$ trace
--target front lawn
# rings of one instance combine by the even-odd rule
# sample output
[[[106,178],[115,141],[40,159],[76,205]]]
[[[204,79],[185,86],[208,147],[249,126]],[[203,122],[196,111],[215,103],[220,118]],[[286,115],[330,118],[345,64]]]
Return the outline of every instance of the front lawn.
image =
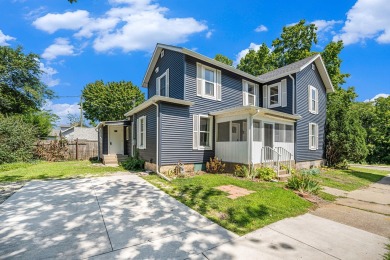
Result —
[[[171,183],[164,180],[155,175],[144,176],[146,180],[158,187],[181,202],[192,208],[216,223],[240,235],[242,235],[282,219],[299,215],[308,211],[312,204],[296,195],[293,191],[283,189],[284,183],[253,182],[248,180],[238,179],[230,176],[213,174],[206,174],[191,178],[179,179],[175,179]],[[235,199],[228,199],[226,193],[213,188],[222,185],[233,185],[250,190],[256,191],[249,195]]]
[[[350,191],[358,189],[369,185],[378,181],[390,173],[390,172],[386,171],[377,170],[362,168],[358,168],[352,167],[348,170],[340,170],[330,169],[322,170],[320,174],[312,176],[316,179],[315,180],[319,181],[322,186],[326,186],[343,190]]]
[[[88,161],[77,161],[55,162],[36,161],[31,163],[24,163],[6,164],[0,165],[0,182],[11,181],[23,181],[37,179],[58,179],[65,178],[82,177],[88,175],[96,176],[97,175],[103,175],[106,173],[116,172],[124,169],[120,167],[113,167],[97,166]]]

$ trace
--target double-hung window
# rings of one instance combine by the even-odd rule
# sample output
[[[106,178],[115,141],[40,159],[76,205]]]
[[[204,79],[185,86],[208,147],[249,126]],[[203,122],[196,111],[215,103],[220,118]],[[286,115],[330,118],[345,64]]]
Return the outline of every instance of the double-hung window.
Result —
[[[286,107],[288,103],[287,86],[287,79],[282,79],[281,81],[270,85],[263,85],[263,107],[265,108]]]
[[[213,118],[209,116],[205,115],[193,115],[193,149],[200,150],[211,150],[212,148],[212,144],[213,140],[212,138]]]
[[[146,149],[146,116],[143,116],[137,119],[137,148],[140,149]]]
[[[269,93],[268,100],[269,108],[271,108],[281,106],[281,84],[279,83],[275,83],[277,84],[269,85],[268,88],[268,95]]]
[[[212,99],[221,101],[221,71],[204,65],[199,63],[197,63],[197,96],[200,96],[204,98]]]
[[[318,124],[313,123],[309,123],[309,149],[312,150],[317,150],[318,148]]]
[[[258,85],[247,81],[245,80],[243,80],[243,105],[246,106],[250,105],[257,106],[258,104]]]
[[[167,69],[162,75],[156,78],[156,94],[161,96],[165,96],[169,97],[169,69]]]
[[[308,87],[308,96],[309,108],[309,112],[314,114],[318,114],[318,89],[310,85]]]

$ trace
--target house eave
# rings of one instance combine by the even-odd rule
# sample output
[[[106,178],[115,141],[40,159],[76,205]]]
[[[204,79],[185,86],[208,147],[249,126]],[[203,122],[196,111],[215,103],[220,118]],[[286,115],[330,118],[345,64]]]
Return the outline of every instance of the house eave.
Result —
[[[130,124],[130,120],[118,120],[116,121],[103,121],[98,124],[95,128],[96,129],[103,127],[107,125],[124,126],[126,126]]]
[[[151,98],[134,108],[125,114],[126,117],[128,117],[137,113],[148,107],[153,104],[159,102],[165,102],[179,105],[186,106],[191,106],[195,103],[194,102],[183,100],[168,97],[162,96],[158,96],[156,95]]]
[[[239,106],[241,107],[236,107],[218,111],[211,112],[210,115],[215,116],[228,116],[241,114],[262,115],[268,117],[280,118],[283,119],[295,121],[300,120],[302,116],[289,114],[273,110],[265,108],[253,106]]]

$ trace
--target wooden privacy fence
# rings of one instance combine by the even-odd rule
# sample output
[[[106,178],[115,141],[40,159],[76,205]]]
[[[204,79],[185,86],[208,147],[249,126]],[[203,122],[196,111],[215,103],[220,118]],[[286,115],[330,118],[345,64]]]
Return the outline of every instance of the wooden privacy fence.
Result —
[[[61,148],[62,151],[66,153],[64,159],[67,160],[88,160],[90,159],[98,156],[98,141],[85,140],[81,139],[77,139],[73,140],[68,140],[65,145],[65,148]],[[44,148],[47,152],[51,154],[55,152],[49,152],[53,150],[47,150],[50,145],[55,140],[42,140],[35,144],[38,148],[40,146]]]

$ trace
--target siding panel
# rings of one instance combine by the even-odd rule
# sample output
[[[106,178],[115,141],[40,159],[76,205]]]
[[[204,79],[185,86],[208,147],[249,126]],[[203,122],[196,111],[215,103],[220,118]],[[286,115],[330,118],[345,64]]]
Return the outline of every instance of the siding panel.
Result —
[[[146,116],[146,149],[138,149],[140,158],[144,160],[149,162],[156,163],[156,106],[152,105],[140,112],[135,116],[135,121],[142,116]],[[138,127],[139,126],[134,127],[137,129]]]
[[[260,97],[259,103],[261,108],[263,105],[263,93],[262,89],[264,85],[271,85],[275,83],[281,82],[284,79],[288,80],[287,81],[287,106],[285,107],[279,107],[271,108],[269,109],[273,110],[290,114],[292,114],[292,109],[293,91],[293,83],[291,78],[287,76],[287,77],[282,78],[268,82],[262,85],[260,85]]]

